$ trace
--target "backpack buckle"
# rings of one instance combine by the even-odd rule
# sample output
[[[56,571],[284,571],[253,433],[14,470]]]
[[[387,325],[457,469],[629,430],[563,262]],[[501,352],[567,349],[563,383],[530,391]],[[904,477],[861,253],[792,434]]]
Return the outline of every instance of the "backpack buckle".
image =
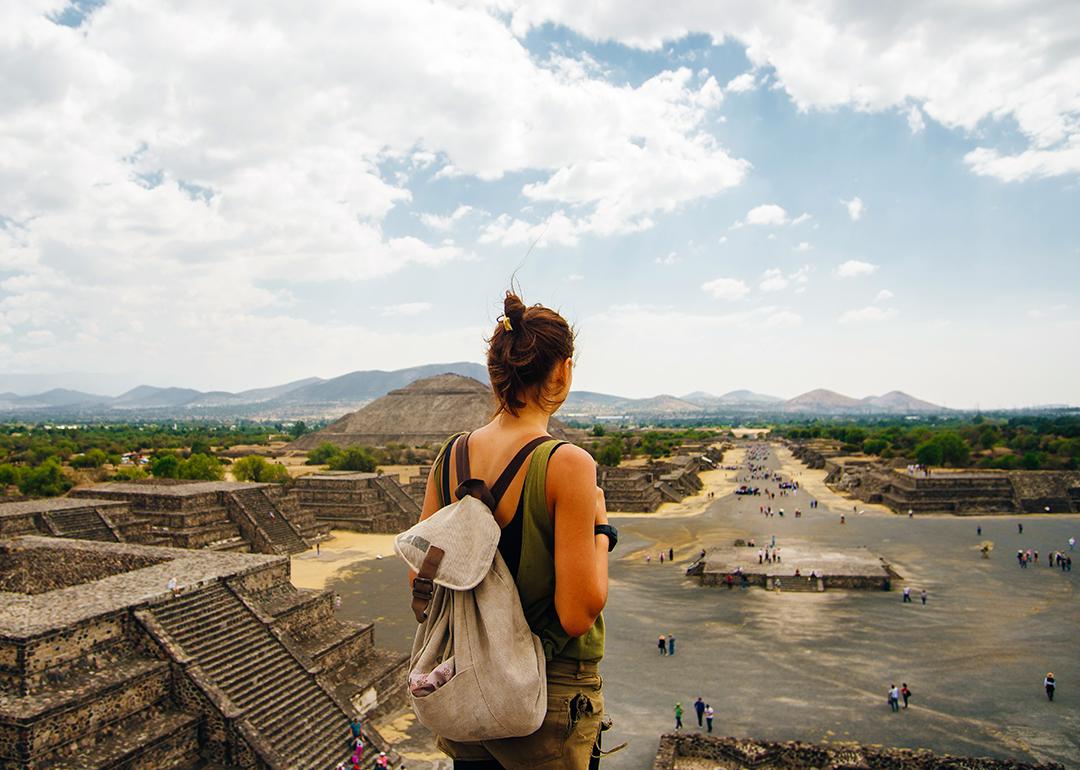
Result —
[[[434,587],[433,580],[418,576],[413,581],[412,595],[417,598],[430,599],[433,593]]]

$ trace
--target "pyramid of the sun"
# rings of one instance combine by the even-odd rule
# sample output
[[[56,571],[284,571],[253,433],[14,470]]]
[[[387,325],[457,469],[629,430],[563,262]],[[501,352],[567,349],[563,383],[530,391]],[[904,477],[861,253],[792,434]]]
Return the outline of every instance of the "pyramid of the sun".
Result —
[[[416,381],[403,388],[395,390],[356,411],[342,417],[321,430],[301,437],[289,445],[290,449],[309,450],[326,442],[342,447],[362,445],[383,446],[389,443],[402,443],[412,446],[420,446],[442,441],[455,433],[474,430],[490,421],[495,409],[493,395],[488,386],[472,378],[448,373]],[[550,434],[559,438],[568,438],[565,426],[554,418],[549,425]]]

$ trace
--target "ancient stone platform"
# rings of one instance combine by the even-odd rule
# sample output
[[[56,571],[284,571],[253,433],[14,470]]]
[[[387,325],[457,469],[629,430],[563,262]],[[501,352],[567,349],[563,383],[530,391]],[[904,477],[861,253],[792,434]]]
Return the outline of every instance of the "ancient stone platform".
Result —
[[[359,714],[367,716],[401,705],[407,658],[375,649],[372,624],[349,624],[334,618],[333,595],[327,591],[301,591],[290,585],[288,557],[26,536],[0,540],[0,767],[33,770],[128,768],[135,770],[189,770],[207,763],[231,768],[319,770],[332,767],[350,755],[349,718]],[[374,732],[366,737],[370,746],[385,748],[385,742]]]
[[[344,529],[362,532],[395,534],[409,528],[419,520],[422,502],[415,499],[414,485],[403,486],[395,477],[372,473],[328,471],[302,476],[294,482],[299,507],[321,524],[334,529]]]
[[[165,478],[136,482],[115,482],[73,489],[68,499],[94,500],[125,504],[131,518],[140,523],[141,529],[120,527],[118,540],[173,547],[279,554],[297,553],[308,549],[312,543],[327,536],[329,529],[318,524],[313,515],[301,509],[296,493],[282,485],[217,481],[179,481]],[[37,528],[43,534],[61,534],[47,529]]]
[[[798,742],[772,742],[673,732],[661,736],[653,770],[803,770],[845,770],[857,768],[864,770],[950,770],[1066,770],[1058,763],[1033,764],[1001,759],[941,755],[928,751],[862,745],[855,743],[831,743],[827,745]]]
[[[819,591],[830,589],[889,590],[893,579],[899,577],[889,565],[865,548],[828,548],[814,544],[785,541],[779,544],[781,559],[779,563],[758,562],[759,548],[770,544],[767,540],[755,546],[734,546],[709,549],[704,559],[694,563],[686,573],[697,577],[702,586],[725,586],[727,574],[733,575],[736,589],[740,583],[737,570],[747,577],[750,585],[784,590]]]

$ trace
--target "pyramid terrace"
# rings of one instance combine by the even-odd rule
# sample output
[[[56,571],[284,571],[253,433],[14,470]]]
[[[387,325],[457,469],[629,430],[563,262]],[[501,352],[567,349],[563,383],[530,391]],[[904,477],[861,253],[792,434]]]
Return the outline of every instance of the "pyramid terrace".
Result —
[[[349,719],[383,713],[400,706],[407,658],[375,648],[373,625],[338,621],[330,592],[297,590],[290,583],[287,557],[156,547],[29,536],[0,542],[0,767],[30,770],[119,767],[188,770],[209,761],[226,768],[329,768],[351,754]],[[369,729],[367,744],[381,749],[386,743]]]

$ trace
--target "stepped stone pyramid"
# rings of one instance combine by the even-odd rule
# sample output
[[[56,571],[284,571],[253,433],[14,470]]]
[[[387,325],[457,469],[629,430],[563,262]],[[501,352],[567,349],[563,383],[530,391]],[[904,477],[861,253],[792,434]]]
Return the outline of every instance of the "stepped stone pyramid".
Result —
[[[290,584],[288,557],[26,536],[0,541],[0,767],[22,770],[100,769],[191,770],[203,767],[284,770],[330,770],[351,755],[349,718],[382,714],[401,706],[408,658],[374,648],[373,627],[336,620],[331,592],[298,590]],[[368,729],[369,765],[386,741]]]
[[[403,443],[418,446],[441,442],[454,433],[474,430],[489,422],[495,411],[494,399],[489,387],[475,379],[455,374],[443,374],[416,381],[405,387],[395,390],[352,413],[345,415],[319,431],[303,436],[288,445],[288,449],[308,451],[324,443],[331,443],[341,447],[365,445],[383,446],[389,443]],[[553,418],[548,426],[552,436],[569,439],[568,428]]]

